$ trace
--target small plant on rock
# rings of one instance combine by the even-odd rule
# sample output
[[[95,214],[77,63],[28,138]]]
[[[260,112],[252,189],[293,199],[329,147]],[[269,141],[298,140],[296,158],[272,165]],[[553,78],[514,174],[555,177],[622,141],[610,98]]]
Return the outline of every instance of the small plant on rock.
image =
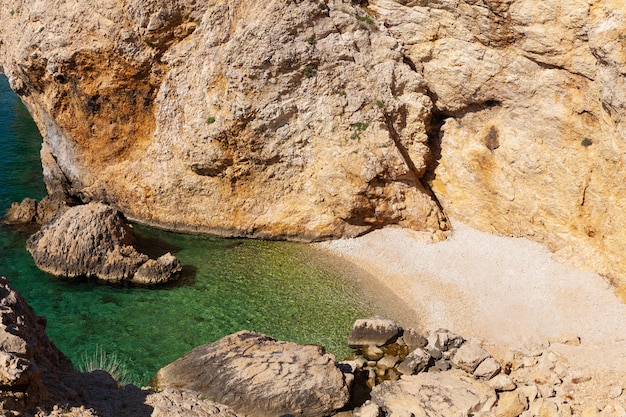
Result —
[[[355,14],[356,19],[359,21],[367,23],[369,25],[373,26],[375,25],[375,21],[368,15],[363,15]]]
[[[303,74],[306,76],[304,77],[310,78],[314,77],[317,73],[317,71],[313,66],[309,64],[310,65],[306,65],[303,71]]]
[[[124,386],[132,382],[128,369],[120,360],[115,353],[111,353],[107,354],[101,346],[97,345],[94,353],[83,353],[77,366],[77,367],[80,372],[87,373],[99,370],[107,372],[118,384],[120,386]]]
[[[357,122],[350,124],[350,128],[354,130],[355,132],[351,137],[351,139],[355,140],[359,140],[360,138],[361,133],[365,131],[369,126],[369,122]]]

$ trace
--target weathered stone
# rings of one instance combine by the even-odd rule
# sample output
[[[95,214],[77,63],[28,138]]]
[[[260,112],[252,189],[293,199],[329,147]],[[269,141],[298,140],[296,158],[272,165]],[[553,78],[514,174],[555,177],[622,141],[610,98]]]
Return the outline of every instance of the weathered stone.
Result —
[[[355,321],[348,337],[348,345],[352,347],[362,347],[370,345],[382,346],[393,341],[399,336],[401,329],[396,323],[391,320],[378,317],[360,319]]]
[[[379,360],[378,361],[376,365],[379,368],[387,370],[392,368],[398,363],[399,359],[398,357],[390,355],[385,355],[384,357]]]
[[[418,348],[423,348],[428,344],[428,340],[421,334],[416,330],[412,328],[404,329],[403,333],[400,339],[408,348],[409,352],[414,350]]]
[[[45,332],[45,319],[36,316],[27,304],[23,297],[11,289],[8,282],[5,278],[0,278],[0,414],[4,416],[22,415],[33,411],[36,406],[42,405],[52,392],[66,392],[67,388],[59,379],[61,373],[72,371],[72,366],[68,359],[50,342]]]
[[[447,416],[460,415],[464,416],[471,415],[490,410],[496,401],[496,394],[490,387],[485,384],[475,380],[459,369],[446,372],[430,373],[422,373],[412,376],[404,376],[398,381],[387,381],[373,388],[371,394],[373,402],[389,415],[394,416],[407,416],[424,417],[436,415]]]
[[[354,417],[378,417],[381,415],[381,411],[379,407],[375,404],[368,400],[364,405],[354,410]]]
[[[611,386],[608,393],[608,397],[612,399],[613,399],[617,398],[621,396],[623,392],[623,388],[621,386],[617,385],[612,385],[614,386]]]
[[[193,391],[167,388],[157,393],[150,394],[146,399],[146,404],[155,407],[149,417],[238,417],[231,407],[230,407],[210,401],[204,398],[202,394]]]
[[[428,368],[428,371],[446,371],[451,369],[452,367],[449,360],[443,359],[441,359],[434,362],[433,366],[432,366]]]
[[[579,346],[581,342],[581,341],[579,336],[574,334],[566,334],[558,337],[553,338],[549,338],[548,341],[550,343],[556,343],[568,345],[573,346]]]
[[[519,390],[502,392],[498,395],[498,403],[495,410],[497,417],[516,417],[523,413],[528,407],[528,401],[525,395]]]
[[[142,264],[134,274],[131,280],[133,283],[144,284],[158,284],[170,281],[172,276],[182,270],[182,267],[178,259],[168,252],[160,257],[156,260],[151,259]]]
[[[56,215],[28,240],[27,247],[39,268],[48,273],[65,278],[91,277],[114,282],[129,280],[139,283],[149,283],[164,282],[172,278],[174,274],[180,270],[180,263],[172,256],[168,254],[151,263],[147,256],[138,252],[134,247],[135,239],[131,228],[117,211],[106,205],[98,203],[91,203],[86,205],[76,206],[60,212]]]
[[[542,399],[538,399],[530,405],[530,411],[535,415],[541,417],[565,417],[560,415],[559,410],[557,405],[554,401],[550,400]]]
[[[26,198],[18,203],[16,202],[12,203],[4,219],[8,223],[30,223],[35,221],[37,214],[37,201],[30,198]]]
[[[364,357],[365,358],[371,361],[376,361],[382,358],[384,354],[383,350],[378,347],[374,345],[367,345],[361,349],[362,353]]]
[[[452,359],[452,364],[457,367],[464,370],[469,373],[473,373],[476,368],[478,367],[481,362],[490,357],[490,354],[477,343],[467,343],[460,347]]]
[[[499,374],[490,379],[490,380],[486,383],[497,391],[512,391],[517,387],[515,383],[508,375],[504,374]]]
[[[417,348],[410,353],[397,367],[398,372],[405,375],[412,375],[424,371],[428,367],[431,362],[433,358],[427,352],[420,348]]]
[[[323,354],[322,348],[315,346],[301,346],[294,343],[280,342],[262,334],[243,331],[212,343],[198,347],[174,362],[159,370],[152,382],[155,388],[182,388],[197,391],[219,402],[233,407],[237,413],[250,414],[257,416],[272,416],[288,414],[307,416],[325,416],[342,407],[348,402],[350,387],[345,375],[337,369],[333,355]]]
[[[473,374],[476,377],[488,380],[492,378],[499,373],[501,369],[501,365],[492,357],[488,357],[479,364],[474,371]]]
[[[403,60],[402,46],[360,6],[350,2],[244,2],[229,0],[213,4],[188,0],[164,3],[154,0],[133,0],[123,6],[113,3],[93,14],[94,4],[75,1],[52,6],[59,14],[25,3],[1,4],[17,13],[2,20],[2,34],[22,32],[20,39],[3,36],[0,63],[14,90],[25,99],[44,136],[42,158],[47,188],[115,204],[131,219],[185,231],[203,231],[229,235],[313,240],[333,236],[355,236],[387,224],[397,224],[433,233],[448,228],[443,213],[420,181],[429,155],[427,129],[432,103],[423,84],[423,77]],[[36,54],[18,52],[36,49]]]

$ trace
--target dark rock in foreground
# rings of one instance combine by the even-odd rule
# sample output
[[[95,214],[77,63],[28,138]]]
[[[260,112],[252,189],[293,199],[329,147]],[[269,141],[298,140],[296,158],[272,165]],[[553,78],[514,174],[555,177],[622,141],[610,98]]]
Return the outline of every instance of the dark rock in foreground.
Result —
[[[233,407],[240,414],[272,417],[284,415],[311,416],[326,416],[346,405],[350,398],[351,375],[342,373],[337,367],[333,355],[325,354],[320,346],[304,346],[294,343],[277,341],[265,335],[248,331],[242,331],[213,343],[201,346],[160,370],[152,382],[156,388],[186,388],[201,392],[210,398]]]
[[[91,277],[112,282],[130,281],[141,284],[156,284],[169,281],[181,268],[180,263],[172,255],[167,254],[155,261],[135,249],[135,240],[133,231],[119,212],[106,205],[97,202],[69,208],[58,212],[39,231],[28,239],[27,248],[32,255],[38,267],[45,272],[64,278]]]
[[[0,283],[0,416],[16,416],[33,409],[47,400],[49,396],[63,394],[66,398],[71,394],[58,380],[58,374],[72,370],[72,364],[49,340],[45,331],[45,319],[35,315],[21,295],[17,293],[10,288],[6,279],[2,276]]]

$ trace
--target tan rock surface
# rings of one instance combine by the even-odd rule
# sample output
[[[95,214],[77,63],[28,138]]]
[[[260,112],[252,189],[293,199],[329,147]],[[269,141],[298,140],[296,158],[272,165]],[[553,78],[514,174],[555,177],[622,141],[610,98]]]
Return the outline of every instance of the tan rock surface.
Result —
[[[62,188],[87,200],[94,199],[117,205],[129,218],[174,229],[260,237],[278,237],[305,240],[337,236],[353,236],[389,223],[435,232],[446,227],[441,211],[418,180],[425,170],[428,150],[426,130],[432,105],[421,76],[404,63],[400,44],[361,9],[346,1],[256,2],[225,1],[213,3],[178,1],[171,5],[135,0],[123,5],[112,2],[100,5],[77,1],[40,4],[0,3],[3,15],[0,63],[14,88],[28,104],[45,137],[42,158],[49,190]]]
[[[432,187],[447,214],[482,230],[507,236],[527,237],[543,243],[578,266],[601,273],[619,284],[624,283],[625,261],[622,246],[626,239],[625,216],[626,192],[622,171],[624,163],[624,79],[626,15],[623,2],[598,2],[583,0],[564,2],[553,0],[538,2],[528,0],[490,1],[399,2],[388,0],[374,0],[369,3],[396,37],[405,45],[407,55],[421,71],[440,118],[445,120],[439,134],[440,157],[432,177]]]
[[[345,406],[350,398],[351,380],[337,368],[334,356],[323,352],[323,348],[311,345],[303,346],[295,343],[277,341],[265,335],[249,331],[241,331],[212,343],[200,346],[173,362],[160,369],[150,384],[156,388],[192,389],[231,407],[239,414],[258,417],[284,415],[319,417],[326,416]]]
[[[362,7],[343,0],[284,2],[225,1],[208,3],[179,0],[167,5],[156,1],[100,2],[96,8],[89,2],[11,2],[1,1],[0,67],[28,105],[45,136],[42,157],[48,189],[115,204],[130,218],[173,229],[250,236],[307,240],[357,235],[384,225],[397,224],[434,233],[448,228],[444,215],[422,184],[427,178],[446,213],[483,230],[509,236],[524,236],[543,243],[578,266],[598,272],[621,285],[626,266],[622,246],[626,238],[626,187],[623,180],[626,94],[626,13],[621,1],[450,0],[430,2],[414,0],[372,0]]]

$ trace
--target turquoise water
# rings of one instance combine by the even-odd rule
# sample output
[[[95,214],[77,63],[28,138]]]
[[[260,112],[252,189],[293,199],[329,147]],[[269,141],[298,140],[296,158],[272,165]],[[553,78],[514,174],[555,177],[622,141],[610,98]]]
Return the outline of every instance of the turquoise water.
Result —
[[[322,345],[340,358],[351,354],[345,345],[348,333],[354,320],[377,312],[372,300],[358,290],[355,278],[339,270],[336,263],[308,246],[294,243],[228,239],[177,234],[136,226],[143,249],[154,257],[170,250],[184,265],[185,274],[177,284],[156,288],[108,285],[94,282],[69,282],[56,279],[39,271],[24,247],[28,234],[7,226],[0,226],[0,273],[8,278],[14,288],[20,291],[38,314],[48,317],[48,334],[58,347],[76,364],[82,356],[95,354],[97,347],[116,356],[129,371],[132,382],[140,385],[146,383],[158,369],[195,347],[243,329],[260,331],[279,339]],[[41,198],[45,193],[39,157],[41,138],[27,111],[9,88],[5,77],[0,77],[0,152],[6,169],[0,180],[0,211],[4,212],[12,202],[28,197]]]

